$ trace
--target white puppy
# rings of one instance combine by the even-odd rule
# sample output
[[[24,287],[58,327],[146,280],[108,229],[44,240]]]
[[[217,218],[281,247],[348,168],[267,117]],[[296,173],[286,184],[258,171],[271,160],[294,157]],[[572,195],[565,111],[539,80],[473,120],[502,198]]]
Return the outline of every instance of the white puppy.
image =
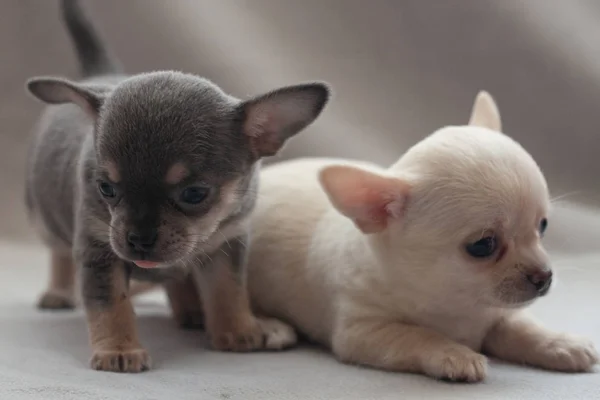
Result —
[[[559,371],[590,371],[599,358],[592,343],[583,339],[546,330],[521,309],[549,291],[552,275],[548,258],[542,244],[550,203],[545,180],[535,161],[520,145],[502,133],[499,115],[493,99],[484,91],[476,97],[469,126],[445,127],[408,150],[397,163],[387,169],[364,163],[334,160],[295,160],[264,169],[259,200],[253,220],[253,233],[250,248],[248,280],[252,301],[259,313],[288,321],[308,337],[330,347],[341,361],[366,365],[387,370],[422,373],[436,378],[465,381],[480,381],[486,376],[487,354],[508,361]]]

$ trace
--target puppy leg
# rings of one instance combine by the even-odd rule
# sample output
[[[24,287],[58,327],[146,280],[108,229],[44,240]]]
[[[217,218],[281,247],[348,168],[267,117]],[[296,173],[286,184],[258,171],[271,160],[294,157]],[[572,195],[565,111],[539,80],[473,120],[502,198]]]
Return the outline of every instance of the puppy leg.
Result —
[[[194,268],[193,273],[200,290],[204,307],[206,328],[212,345],[216,350],[245,351],[264,349],[278,350],[294,345],[297,340],[295,332],[291,327],[275,319],[258,318],[251,311],[245,279],[245,265],[246,259],[245,238],[238,238],[231,241],[222,248],[210,256],[210,265]]]
[[[108,254],[96,254],[92,257],[88,255],[87,261],[83,263],[82,277],[83,281],[82,289],[88,324],[89,335],[93,353],[90,364],[92,368],[98,370],[118,372],[139,372],[149,369],[151,362],[149,356],[139,343],[135,320],[135,315],[128,291],[128,275],[123,262]]]
[[[461,344],[453,341],[432,330],[422,327],[393,322],[376,318],[351,318],[338,325],[335,330],[332,343],[333,351],[342,362],[360,364],[391,371],[421,373],[439,379],[455,381],[477,382],[485,379],[487,368],[487,361],[486,357]]]
[[[537,324],[533,319],[529,318],[523,313],[518,313],[501,319],[491,330],[484,341],[484,351],[491,355],[507,361],[526,364],[545,369],[566,372],[581,372],[590,371],[599,360],[599,356],[592,342],[586,339],[574,336],[552,332]]]
[[[204,315],[202,307],[202,302],[192,276],[188,275],[183,281],[175,280],[168,282],[164,285],[172,312],[175,320],[182,329],[204,329]]]
[[[38,301],[38,308],[42,309],[55,310],[73,309],[75,307],[74,292],[75,270],[72,255],[66,252],[60,252],[56,250],[52,250],[50,264],[50,277],[48,289],[42,295]]]

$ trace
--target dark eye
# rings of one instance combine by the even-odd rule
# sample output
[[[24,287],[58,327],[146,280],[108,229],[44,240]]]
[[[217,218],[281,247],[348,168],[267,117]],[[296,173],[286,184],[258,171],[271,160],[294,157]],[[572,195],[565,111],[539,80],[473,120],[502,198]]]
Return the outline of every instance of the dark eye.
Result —
[[[539,228],[539,232],[541,236],[543,236],[547,228],[548,224],[548,222],[546,218],[543,218],[540,222]]]
[[[475,258],[486,258],[492,255],[496,251],[497,247],[497,239],[493,236],[489,236],[481,239],[473,243],[466,245],[465,249],[469,255]]]
[[[98,187],[100,192],[104,197],[109,198],[114,198],[116,195],[116,191],[114,187],[110,184],[106,182],[99,182]]]
[[[200,203],[205,200],[209,193],[209,189],[204,187],[188,187],[182,191],[180,196],[180,200],[185,203],[195,205]]]

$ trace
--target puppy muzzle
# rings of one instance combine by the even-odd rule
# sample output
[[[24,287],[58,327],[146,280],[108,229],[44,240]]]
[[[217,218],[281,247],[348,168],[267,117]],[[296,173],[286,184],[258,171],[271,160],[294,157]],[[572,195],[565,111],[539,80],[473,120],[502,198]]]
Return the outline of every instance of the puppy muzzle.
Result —
[[[553,275],[552,271],[547,268],[539,268],[526,274],[526,278],[529,283],[534,286],[538,296],[543,296],[547,294],[550,289],[552,283]]]

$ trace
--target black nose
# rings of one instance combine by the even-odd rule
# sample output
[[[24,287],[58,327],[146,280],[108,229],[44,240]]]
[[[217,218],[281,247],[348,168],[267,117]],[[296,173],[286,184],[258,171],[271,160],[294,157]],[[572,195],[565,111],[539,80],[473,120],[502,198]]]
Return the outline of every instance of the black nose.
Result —
[[[527,279],[536,289],[539,294],[543,295],[547,293],[551,285],[552,281],[552,271],[548,270],[538,270],[537,272],[531,273],[527,275]]]
[[[136,232],[130,231],[127,235],[127,240],[130,246],[136,250],[141,251],[148,251],[152,249],[156,242],[158,235],[157,229],[144,232]]]

